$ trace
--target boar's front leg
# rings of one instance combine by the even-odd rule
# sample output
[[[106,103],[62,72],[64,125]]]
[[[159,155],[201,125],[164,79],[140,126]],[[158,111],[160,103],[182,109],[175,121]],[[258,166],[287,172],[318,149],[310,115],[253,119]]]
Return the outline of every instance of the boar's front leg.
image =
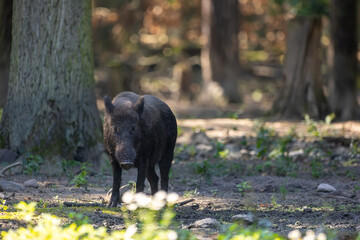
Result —
[[[116,207],[119,202],[120,204],[120,190],[121,180],[122,170],[119,165],[116,159],[117,158],[112,158],[112,162],[111,162],[113,174],[113,185],[112,192],[109,204],[108,203],[108,207]]]
[[[138,167],[138,172],[136,186],[136,192],[143,192],[145,187],[145,179],[147,175],[147,171],[148,165],[145,159],[143,161],[139,161],[141,162]]]

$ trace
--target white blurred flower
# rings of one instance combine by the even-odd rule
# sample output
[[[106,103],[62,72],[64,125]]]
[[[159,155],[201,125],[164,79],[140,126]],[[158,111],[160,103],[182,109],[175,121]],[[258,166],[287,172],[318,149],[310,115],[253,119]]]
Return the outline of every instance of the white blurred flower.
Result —
[[[134,193],[132,191],[128,191],[124,193],[122,197],[122,199],[123,203],[127,204],[131,204],[134,200]]]
[[[178,239],[178,237],[177,233],[173,230],[168,230],[167,233],[167,238],[170,240],[174,240]]]
[[[152,210],[159,210],[163,208],[165,206],[166,202],[163,200],[161,200],[154,198],[151,203],[149,207]]]
[[[135,201],[138,207],[144,208],[148,207],[152,200],[150,197],[145,194],[141,192],[135,195]]]
[[[323,233],[319,233],[317,236],[317,240],[326,240],[327,239],[325,234]]]
[[[135,211],[137,208],[138,207],[137,204],[133,203],[132,203],[128,205],[127,204],[126,208],[131,211]]]
[[[307,230],[306,233],[306,234],[303,239],[304,240],[315,240],[316,238],[315,232],[311,230]]]
[[[177,193],[171,192],[173,193],[169,193],[167,196],[166,200],[168,203],[172,203],[172,204],[176,202],[179,198],[179,195]]]
[[[131,225],[126,229],[125,234],[125,239],[129,239],[137,232],[137,228],[135,224],[134,224],[132,225]]]
[[[162,191],[158,191],[154,196],[154,200],[165,200],[167,196],[167,193],[165,191],[161,190]]]
[[[297,240],[301,238],[302,236],[300,231],[298,230],[294,230],[288,233],[288,238],[291,240]]]

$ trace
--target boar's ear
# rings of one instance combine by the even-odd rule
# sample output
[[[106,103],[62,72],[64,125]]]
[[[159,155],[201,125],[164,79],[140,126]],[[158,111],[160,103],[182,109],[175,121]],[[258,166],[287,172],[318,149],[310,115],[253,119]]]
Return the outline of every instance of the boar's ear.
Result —
[[[143,113],[144,103],[144,98],[142,95],[137,101],[134,106],[135,111],[140,115],[141,115],[142,111]]]
[[[110,98],[107,96],[104,97],[105,108],[108,113],[112,113],[114,109],[114,107],[112,103]]]

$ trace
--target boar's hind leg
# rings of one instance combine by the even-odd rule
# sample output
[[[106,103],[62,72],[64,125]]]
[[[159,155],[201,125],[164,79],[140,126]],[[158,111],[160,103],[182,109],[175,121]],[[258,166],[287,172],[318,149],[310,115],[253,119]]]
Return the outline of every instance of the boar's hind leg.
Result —
[[[159,177],[157,175],[155,171],[155,167],[149,167],[148,170],[147,174],[147,178],[150,184],[151,188],[151,194],[154,195],[158,190],[158,185]]]
[[[111,163],[112,164],[113,178],[113,185],[112,192],[109,204],[108,203],[108,207],[116,207],[117,205],[120,201],[120,190],[121,180],[122,170],[116,160],[113,159]]]
[[[161,190],[168,191],[169,172],[170,170],[173,158],[173,148],[170,152],[169,149],[165,155],[164,155],[159,163],[160,172],[161,178]]]

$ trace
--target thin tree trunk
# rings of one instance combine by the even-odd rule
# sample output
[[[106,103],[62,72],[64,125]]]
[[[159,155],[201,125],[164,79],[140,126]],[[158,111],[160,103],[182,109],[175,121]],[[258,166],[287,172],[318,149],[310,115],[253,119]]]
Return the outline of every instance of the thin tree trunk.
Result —
[[[286,118],[303,118],[304,114],[308,114],[313,118],[323,118],[327,113],[327,105],[322,86],[323,86],[320,71],[321,67],[320,54],[321,19],[317,18],[297,18],[290,21],[288,25],[287,47],[284,70],[285,85],[279,98],[275,103],[274,108],[275,112]]]
[[[222,89],[225,97],[231,102],[238,102],[241,100],[238,90],[238,77],[239,67],[238,44],[238,16],[239,12],[237,0],[224,0],[220,1],[216,0],[202,0],[202,36],[204,41],[201,56],[202,71],[204,84],[203,96],[204,95],[211,98],[211,91],[210,89],[214,82],[218,83]],[[204,99],[206,101],[212,99]]]
[[[6,147],[21,153],[30,152],[55,158],[59,156],[69,159],[77,159],[86,160],[90,157],[96,157],[100,150],[101,134],[101,123],[95,101],[92,42],[91,33],[91,0],[35,0],[29,1],[15,0],[14,5],[10,77],[8,97],[0,127],[0,132]]]
[[[10,61],[11,36],[12,12],[13,0],[0,1],[0,108],[2,108],[5,104],[7,93],[9,77]]]
[[[351,0],[331,0],[331,34],[334,56],[334,60],[332,66],[332,70],[333,70],[329,85],[330,93],[330,104],[332,109],[335,113],[338,120],[348,120],[360,117],[359,107],[356,102],[356,88],[357,66],[357,61],[356,57],[357,51],[357,41],[356,26],[357,20],[356,16],[357,6],[357,1]]]

